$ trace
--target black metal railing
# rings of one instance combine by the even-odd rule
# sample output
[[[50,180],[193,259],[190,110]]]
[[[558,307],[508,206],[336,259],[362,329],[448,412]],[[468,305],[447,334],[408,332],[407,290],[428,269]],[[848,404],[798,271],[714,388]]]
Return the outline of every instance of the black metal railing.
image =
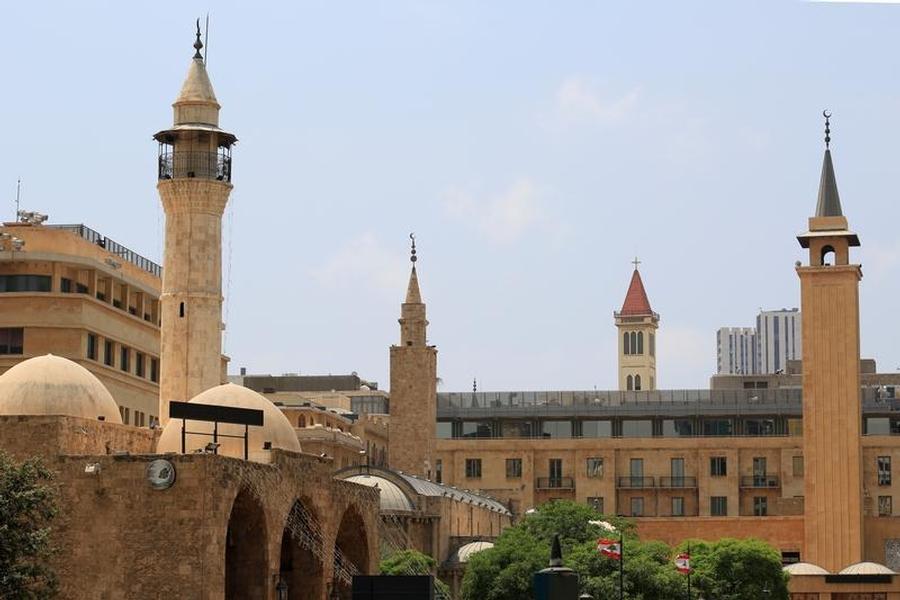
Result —
[[[536,489],[554,489],[573,490],[575,487],[574,479],[571,477],[539,477],[536,481]]]
[[[654,477],[632,476],[627,476],[617,478],[617,487],[622,488],[640,489],[645,488],[655,488]]]
[[[779,477],[776,475],[767,474],[763,475],[742,476],[741,479],[740,484],[742,488],[779,488]]]
[[[158,277],[161,277],[162,267],[158,264],[140,255],[124,246],[88,227],[82,224],[60,224],[58,225],[46,225],[50,228],[65,230],[70,232],[104,249],[108,252]]]
[[[697,488],[697,481],[696,477],[682,476],[677,477],[659,477],[659,488]]]
[[[161,180],[177,178],[196,178],[231,182],[232,168],[231,156],[218,152],[186,151],[176,151],[160,153],[158,160],[158,178]]]

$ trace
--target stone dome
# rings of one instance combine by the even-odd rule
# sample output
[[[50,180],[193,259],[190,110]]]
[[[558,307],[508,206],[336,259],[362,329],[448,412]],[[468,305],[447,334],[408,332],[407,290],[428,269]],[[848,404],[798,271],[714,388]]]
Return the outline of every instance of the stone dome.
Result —
[[[838,574],[845,575],[896,575],[897,573],[885,566],[881,564],[873,562],[860,562],[848,566],[841,570]]]
[[[494,547],[493,542],[481,541],[468,543],[460,547],[449,557],[448,562],[463,564],[467,563],[472,555],[483,550],[489,549]]]
[[[414,511],[414,506],[409,498],[398,485],[383,477],[367,475],[360,475],[350,476],[344,480],[371,487],[377,487],[380,491],[380,507],[381,511],[399,511],[410,512]]]
[[[112,396],[99,379],[81,365],[65,358],[49,354],[31,358],[17,364],[0,376],[0,415],[61,415],[96,420],[102,416],[105,421],[118,424],[122,423],[118,407]]]
[[[783,567],[783,570],[792,576],[813,575],[828,575],[830,572],[819,566],[811,563],[803,562],[797,562]]]
[[[265,442],[271,442],[271,447],[300,453],[301,447],[294,429],[281,410],[270,401],[258,393],[243,386],[227,383],[202,392],[189,401],[193,403],[263,410],[263,427],[249,426],[249,460],[257,462],[270,463],[271,451],[263,449]],[[219,434],[238,436],[241,438],[219,437],[218,454],[241,459],[244,457],[244,425],[221,423],[217,425]],[[205,433],[210,435],[197,435],[187,434],[185,442],[185,452],[190,453],[203,448],[212,441],[214,424],[210,422],[187,420],[186,425],[187,431]],[[157,448],[157,453],[181,453],[182,419],[170,419],[164,428],[159,440]]]

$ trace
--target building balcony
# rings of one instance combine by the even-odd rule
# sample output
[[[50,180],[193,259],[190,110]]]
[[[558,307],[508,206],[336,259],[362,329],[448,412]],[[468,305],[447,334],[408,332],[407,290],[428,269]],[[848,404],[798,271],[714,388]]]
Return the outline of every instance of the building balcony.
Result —
[[[690,489],[697,488],[697,481],[696,477],[679,476],[677,477],[659,477],[659,488],[682,489]]]
[[[777,475],[766,474],[764,475],[742,476],[740,479],[740,488],[751,488],[755,489],[766,488],[774,489],[780,487],[780,481]]]
[[[655,482],[653,477],[648,477],[629,476],[625,477],[617,477],[617,487],[621,489],[638,489],[655,488]]]
[[[540,477],[536,479],[536,489],[541,490],[574,490],[575,488],[574,478],[570,477]]]
[[[160,154],[158,160],[158,178],[161,180],[187,178],[195,178],[231,182],[231,155],[220,152],[194,151],[167,151]]]

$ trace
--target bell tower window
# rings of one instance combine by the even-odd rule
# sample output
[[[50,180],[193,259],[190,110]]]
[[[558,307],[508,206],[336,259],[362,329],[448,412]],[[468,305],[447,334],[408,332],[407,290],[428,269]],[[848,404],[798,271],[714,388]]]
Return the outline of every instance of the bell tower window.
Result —
[[[631,349],[629,333],[625,332],[623,335],[624,345],[624,353],[625,355],[629,355],[631,353]]]
[[[834,248],[830,245],[824,245],[821,250],[821,257],[820,264],[823,266],[830,266],[836,264],[835,259],[836,254]]]
[[[626,387],[627,391],[633,391],[634,389],[634,380],[632,376],[633,375],[628,375],[626,379]]]

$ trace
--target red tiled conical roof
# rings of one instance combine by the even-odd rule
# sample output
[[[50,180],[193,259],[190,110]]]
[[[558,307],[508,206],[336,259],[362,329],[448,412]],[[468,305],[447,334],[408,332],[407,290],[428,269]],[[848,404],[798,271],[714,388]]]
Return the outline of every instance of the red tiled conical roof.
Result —
[[[653,314],[639,271],[635,269],[621,310],[619,315],[628,316],[649,315]]]

